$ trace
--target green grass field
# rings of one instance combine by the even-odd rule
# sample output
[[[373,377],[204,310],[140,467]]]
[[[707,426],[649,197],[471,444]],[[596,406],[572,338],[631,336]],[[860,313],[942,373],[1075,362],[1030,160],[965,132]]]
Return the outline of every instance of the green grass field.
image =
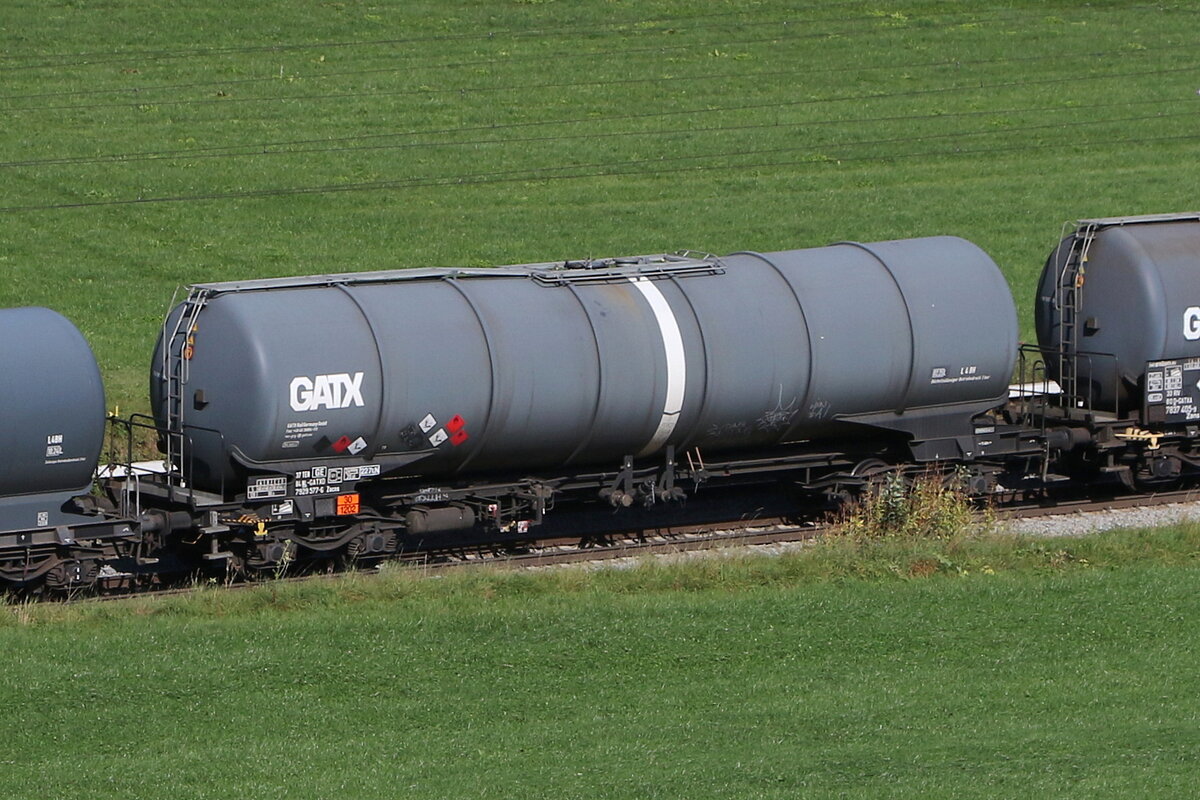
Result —
[[[948,233],[968,237],[989,251],[1009,277],[1029,339],[1034,280],[1067,219],[1196,209],[1200,165],[1200,15],[1192,2],[684,2],[613,0],[478,2],[10,1],[0,19],[0,305],[47,304],[72,317],[93,344],[109,387],[109,405],[144,411],[150,349],[173,292],[189,282],[428,265],[471,265],[676,250],[767,250]],[[1081,543],[886,546],[865,555],[846,544],[804,558],[614,573],[410,579],[82,608],[7,608],[0,616],[0,795],[13,798],[446,797],[1192,797],[1199,768],[1197,533],[1194,529]]]
[[[71,316],[94,344],[110,387],[110,404],[144,410],[146,370],[157,326],[176,288],[189,282],[422,265],[479,265],[680,249],[774,249],[945,233],[967,236],[988,250],[1011,278],[1028,338],[1033,282],[1064,221],[1081,217],[1186,210],[1197,206],[1200,17],[1191,3],[941,2],[726,3],[640,2],[303,2],[280,6],[257,2],[15,2],[0,17],[0,168],[4,189],[0,202],[0,305],[47,304]]]
[[[433,580],[403,574],[338,582],[98,606],[13,608],[0,617],[1,791],[5,797],[171,798],[726,797],[1190,797],[1200,765],[1196,567],[1200,527],[1173,533],[1125,533],[1081,541],[842,541],[782,558],[746,557],[624,570],[464,574]]]

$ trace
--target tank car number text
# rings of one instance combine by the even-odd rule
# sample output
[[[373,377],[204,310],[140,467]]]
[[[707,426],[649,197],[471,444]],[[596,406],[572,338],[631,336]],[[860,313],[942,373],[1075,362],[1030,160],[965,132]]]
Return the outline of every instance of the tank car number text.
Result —
[[[977,364],[958,367],[957,374],[951,374],[949,367],[934,367],[931,373],[930,383],[934,385],[951,384],[969,382],[987,381],[991,379],[990,374],[980,374]]]
[[[380,476],[380,464],[338,467],[326,466],[316,466],[296,472],[293,487],[293,494],[298,497],[325,493],[336,493],[341,491],[341,483],[348,481],[353,481]]]

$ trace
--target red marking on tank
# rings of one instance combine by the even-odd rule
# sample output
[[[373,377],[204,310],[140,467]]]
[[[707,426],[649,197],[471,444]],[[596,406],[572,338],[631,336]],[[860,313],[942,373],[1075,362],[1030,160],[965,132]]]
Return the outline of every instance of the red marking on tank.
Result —
[[[461,416],[457,414],[449,420],[445,426],[448,431],[452,433],[457,433],[465,427],[465,421]]]
[[[360,495],[356,493],[339,495],[336,498],[336,515],[349,515],[358,514],[361,508]]]
[[[335,452],[341,453],[347,450],[348,447],[352,444],[352,440],[347,436],[343,435],[332,444],[332,447]]]
[[[456,447],[467,441],[469,437],[467,432],[464,430],[459,430],[450,437],[451,444]]]

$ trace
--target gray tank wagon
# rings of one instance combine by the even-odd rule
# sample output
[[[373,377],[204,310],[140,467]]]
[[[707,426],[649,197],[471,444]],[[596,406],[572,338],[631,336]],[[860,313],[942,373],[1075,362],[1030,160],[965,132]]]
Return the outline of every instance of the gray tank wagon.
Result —
[[[889,429],[911,443],[917,458],[969,458],[980,446],[972,435],[971,416],[1003,403],[1017,353],[1017,317],[1007,284],[989,255],[961,238],[939,237],[767,253],[737,253],[727,256],[666,255],[469,270],[407,270],[198,285],[168,316],[153,359],[151,402],[168,453],[194,488],[226,496],[245,490],[251,498],[333,494],[375,475],[442,477],[502,471],[567,470],[697,450],[706,453],[759,450],[789,443]]]
[[[1185,406],[1195,406],[1200,372],[1200,213],[1081,220],[1050,254],[1040,280],[1035,311],[1037,337],[1050,377],[1059,383],[1072,405],[1120,416],[1145,411],[1144,421],[1200,421],[1200,407],[1186,411]]]
[[[119,591],[198,571],[213,576],[276,572],[291,564],[371,563],[392,554],[430,549],[452,553],[569,535],[587,542],[622,530],[710,523],[744,516],[818,513],[893,479],[954,475],[971,495],[1000,502],[1073,496],[1102,487],[1161,490],[1200,478],[1200,214],[1084,220],[1050,257],[1036,308],[1039,346],[1017,346],[1016,312],[1007,286],[991,258],[962,238],[943,237],[718,257],[690,253],[524,265],[482,270],[410,270],[196,285],[166,319],[151,369],[153,416],[113,420],[113,439],[127,442],[128,462],[99,472],[97,493],[88,492],[104,433],[103,392],[91,352],[71,323],[44,308],[0,311],[4,461],[0,461],[0,585],[60,589],[97,584]],[[133,444],[147,429],[159,435],[167,466],[132,463]],[[1008,386],[1018,357],[1023,362],[1018,386]]]
[[[58,589],[93,583],[103,563],[117,563],[128,557],[139,537],[131,521],[113,513],[112,504],[91,492],[106,430],[105,396],[97,363],[81,332],[62,315],[43,307],[0,309],[0,418],[4,423],[0,447],[0,585],[44,585]]]
[[[81,518],[70,509],[72,498],[90,491],[105,432],[105,397],[98,366],[86,341],[75,326],[62,315],[45,308],[26,307],[0,310],[0,375],[5,376],[0,393],[0,418],[4,423],[0,447],[0,532],[68,524]]]

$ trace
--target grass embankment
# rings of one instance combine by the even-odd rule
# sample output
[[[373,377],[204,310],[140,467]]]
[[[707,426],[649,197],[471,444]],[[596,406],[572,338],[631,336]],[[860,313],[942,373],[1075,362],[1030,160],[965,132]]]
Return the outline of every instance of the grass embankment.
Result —
[[[1035,275],[1068,218],[1182,210],[1196,205],[1199,17],[1190,3],[958,2],[693,4],[671,0],[640,2],[446,2],[293,4],[282,14],[277,3],[143,0],[117,4],[83,1],[67,3],[9,2],[0,23],[0,170],[5,188],[0,203],[0,305],[51,304],[75,320],[94,344],[109,385],[110,404],[144,410],[147,363],[159,321],[176,286],[192,282],[425,265],[480,265],[693,248],[769,250],[946,233],[965,235],[989,250],[1011,279],[1028,339]]]
[[[431,580],[403,573],[360,579],[104,605],[7,609],[0,632],[5,742],[0,789],[6,796],[172,797],[515,797],[1075,796],[1190,795],[1198,766],[1196,680],[1200,526],[1169,532],[1116,533],[1074,540],[846,538],[780,558],[746,556],[595,572],[467,573]]]

